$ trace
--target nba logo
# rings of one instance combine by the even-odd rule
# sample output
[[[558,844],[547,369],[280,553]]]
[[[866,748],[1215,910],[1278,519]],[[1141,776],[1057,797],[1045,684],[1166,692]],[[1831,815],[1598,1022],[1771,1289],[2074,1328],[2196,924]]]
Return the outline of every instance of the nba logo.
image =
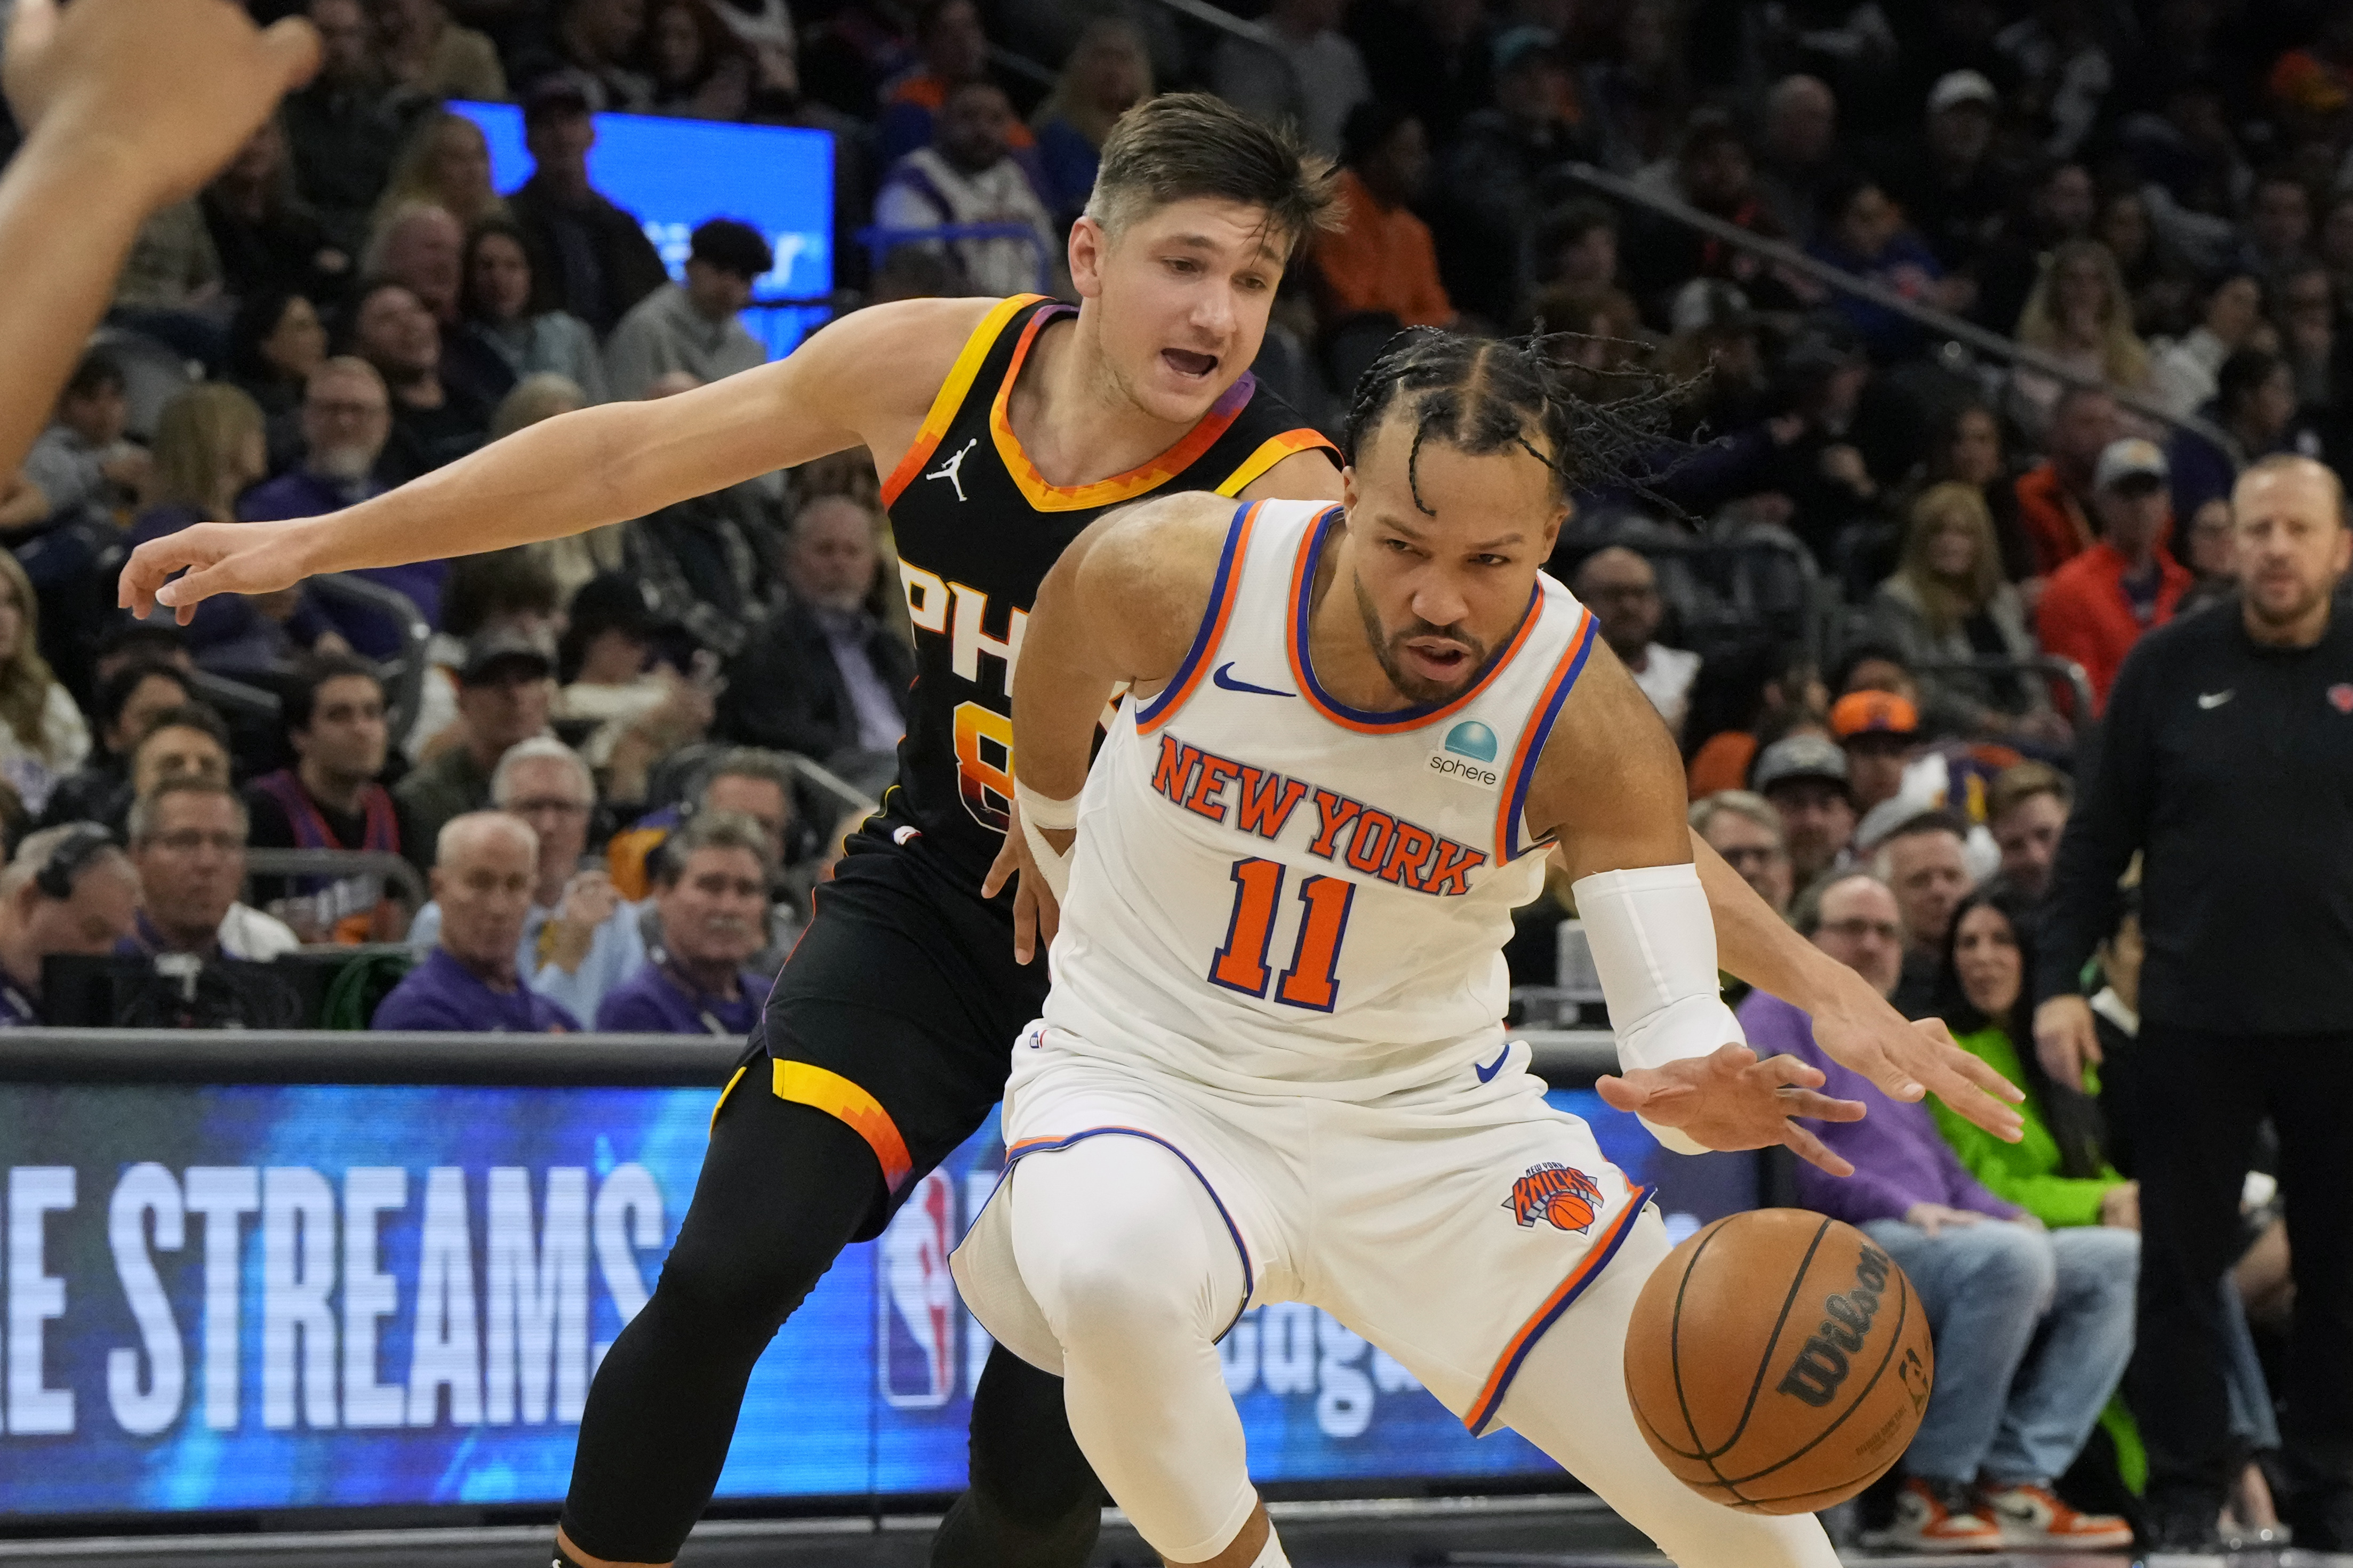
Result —
[[[958,1324],[964,1314],[947,1263],[956,1241],[955,1187],[947,1176],[934,1171],[919,1183],[879,1240],[877,1249],[877,1371],[881,1396],[892,1407],[926,1409],[948,1405],[956,1388],[958,1364],[955,1350]]]

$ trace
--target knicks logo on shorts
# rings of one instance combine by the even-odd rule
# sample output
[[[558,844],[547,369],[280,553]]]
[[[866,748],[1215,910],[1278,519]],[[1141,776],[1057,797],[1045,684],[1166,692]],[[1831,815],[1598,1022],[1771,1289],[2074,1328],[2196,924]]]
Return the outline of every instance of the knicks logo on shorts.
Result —
[[[1599,1184],[1580,1170],[1546,1162],[1530,1168],[1527,1173],[1514,1181],[1512,1194],[1502,1205],[1512,1212],[1521,1227],[1532,1227],[1540,1217],[1560,1229],[1586,1233],[1604,1204]]]

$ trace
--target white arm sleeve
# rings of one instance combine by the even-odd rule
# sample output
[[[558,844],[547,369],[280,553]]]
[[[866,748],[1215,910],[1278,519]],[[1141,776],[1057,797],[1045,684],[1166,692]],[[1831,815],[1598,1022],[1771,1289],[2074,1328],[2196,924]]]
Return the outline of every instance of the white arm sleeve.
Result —
[[[1078,799],[1053,800],[1029,789],[1016,779],[1015,790],[1019,810],[1020,828],[1037,868],[1058,902],[1066,898],[1069,870],[1069,854],[1056,852],[1041,835],[1043,829],[1068,830],[1076,828]]]
[[[1622,1066],[1644,1068],[1711,1054],[1726,1044],[1746,1043],[1744,1030],[1721,998],[1715,931],[1705,894],[1694,864],[1612,870],[1579,879],[1572,888],[1612,1021]],[[1642,1122],[1664,1147],[1682,1154],[1708,1152],[1682,1131]]]

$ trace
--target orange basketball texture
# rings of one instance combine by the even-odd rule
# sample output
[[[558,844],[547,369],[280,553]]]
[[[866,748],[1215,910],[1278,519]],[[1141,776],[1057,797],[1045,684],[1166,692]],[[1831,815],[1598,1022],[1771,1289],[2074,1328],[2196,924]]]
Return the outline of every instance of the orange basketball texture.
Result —
[[[1554,1194],[1547,1202],[1546,1217],[1554,1225],[1564,1230],[1584,1231],[1595,1218],[1595,1209],[1586,1198],[1577,1193],[1564,1192]]]
[[[1933,1352],[1925,1310],[1902,1270],[1861,1231],[1815,1213],[1772,1208],[1714,1222],[1676,1247],[1651,1276],[1636,1305],[1624,1353],[1627,1391],[1646,1441],[1671,1471],[1705,1499],[1746,1511],[1784,1515],[1817,1511],[1854,1496],[1886,1471],[1908,1447],[1925,1411],[1933,1380]]]

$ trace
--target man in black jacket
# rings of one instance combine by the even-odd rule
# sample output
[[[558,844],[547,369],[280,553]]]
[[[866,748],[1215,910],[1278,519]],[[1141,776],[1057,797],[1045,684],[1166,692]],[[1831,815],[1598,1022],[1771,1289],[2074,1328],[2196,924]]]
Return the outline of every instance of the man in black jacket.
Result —
[[[531,180],[506,197],[513,218],[523,232],[533,272],[533,310],[562,310],[587,322],[602,339],[638,301],[668,280],[667,269],[637,218],[590,186],[586,161],[596,135],[587,99],[577,81],[556,75],[531,88],[523,104],[525,140],[536,164]]]
[[[790,597],[759,627],[728,669],[728,684],[719,704],[716,730],[735,742],[794,752],[821,762],[840,758],[860,773],[862,759],[889,755],[902,735],[913,662],[909,647],[870,609],[879,566],[875,520],[864,507],[844,496],[825,496],[807,502],[796,517],[785,549],[784,573]]]
[[[2074,1087],[2099,1053],[2091,1010],[2074,982],[2086,957],[2117,922],[2118,879],[2136,850],[2143,853],[2141,1023],[2132,1069],[2143,1238],[2132,1399],[2149,1453],[2148,1511],[2158,1548],[2211,1552],[2227,1459],[2221,1281],[2239,1249],[2239,1200],[2259,1122],[2268,1115],[2278,1134],[2298,1296],[2289,1345],[2283,1436],[2298,1546],[2353,1551],[2353,623],[2332,602],[2353,558],[2340,481],[2317,461],[2283,454],[2259,460],[2237,480],[2232,503],[2242,583],[2241,599],[2156,629],[2127,655],[2108,703],[2099,769],[2062,839],[2040,967],[2037,1053],[2054,1080]]]

